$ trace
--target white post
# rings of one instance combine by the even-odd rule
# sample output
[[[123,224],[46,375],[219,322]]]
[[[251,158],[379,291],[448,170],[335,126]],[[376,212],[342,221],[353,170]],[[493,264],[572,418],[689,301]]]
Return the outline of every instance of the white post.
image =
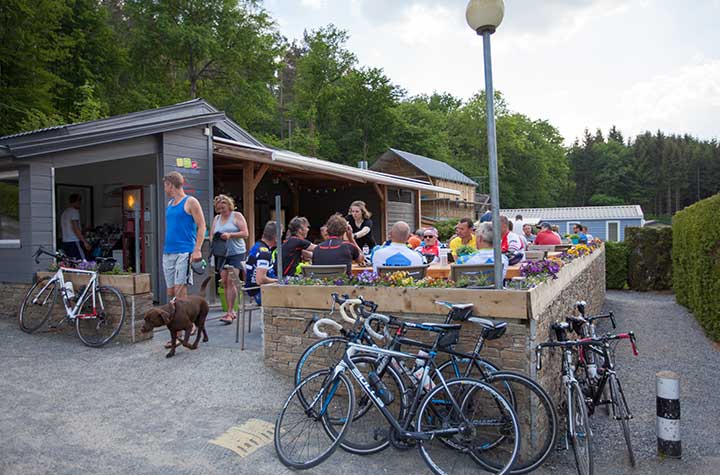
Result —
[[[674,372],[668,371],[661,371],[656,374],[657,402],[657,439],[658,453],[659,457],[681,458],[680,417],[680,376]]]

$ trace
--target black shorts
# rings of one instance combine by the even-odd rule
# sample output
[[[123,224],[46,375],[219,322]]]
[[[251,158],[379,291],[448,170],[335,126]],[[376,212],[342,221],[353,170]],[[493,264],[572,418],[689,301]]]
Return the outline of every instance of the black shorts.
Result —
[[[225,265],[229,265],[237,269],[243,269],[243,262],[245,258],[245,253],[238,254],[224,257],[219,256],[215,256],[215,267],[217,271],[222,271]]]
[[[85,260],[86,259],[85,252],[81,242],[77,241],[75,242],[63,242],[61,247],[64,253],[69,257]]]

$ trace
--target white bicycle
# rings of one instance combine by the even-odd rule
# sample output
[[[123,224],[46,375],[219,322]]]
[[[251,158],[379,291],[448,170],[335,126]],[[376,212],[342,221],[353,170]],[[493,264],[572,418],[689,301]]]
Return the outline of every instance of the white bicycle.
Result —
[[[66,323],[74,323],[77,335],[84,344],[91,347],[101,347],[117,336],[124,322],[126,310],[125,300],[121,292],[112,286],[99,286],[99,275],[97,271],[87,270],[65,267],[61,265],[53,276],[43,278],[34,284],[27,293],[19,309],[18,318],[20,329],[27,333],[33,333],[40,329],[51,317],[59,295],[61,295],[64,308],[64,316],[61,311],[55,313],[55,321],[49,328],[57,328]],[[65,281],[64,272],[89,275],[88,284],[75,291],[70,281]],[[77,263],[82,262],[65,256],[62,252],[52,253],[41,248],[34,254],[35,262],[39,264],[39,256],[43,254],[53,257],[60,262]]]

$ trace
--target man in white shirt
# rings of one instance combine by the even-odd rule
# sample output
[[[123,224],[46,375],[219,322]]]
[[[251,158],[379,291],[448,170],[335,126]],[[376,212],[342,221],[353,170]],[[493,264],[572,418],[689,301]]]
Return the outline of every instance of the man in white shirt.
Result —
[[[424,264],[424,259],[419,253],[408,248],[406,244],[410,234],[410,229],[408,224],[402,221],[398,221],[392,227],[390,232],[391,244],[375,251],[372,258],[373,270],[377,272],[378,266],[419,266]]]
[[[79,209],[81,205],[81,198],[79,194],[72,193],[69,198],[69,207],[65,209],[61,216],[61,227],[62,249],[67,256],[79,259],[86,260],[85,251],[91,249],[90,245],[83,235],[81,228]]]

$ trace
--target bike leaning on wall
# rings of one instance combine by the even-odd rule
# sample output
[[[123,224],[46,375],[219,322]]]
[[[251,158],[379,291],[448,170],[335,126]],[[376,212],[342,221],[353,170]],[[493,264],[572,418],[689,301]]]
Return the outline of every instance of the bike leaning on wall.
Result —
[[[41,329],[51,316],[60,295],[65,310],[59,321],[50,327],[58,328],[67,323],[74,324],[79,339],[86,345],[92,347],[100,347],[108,343],[117,336],[124,322],[126,310],[125,299],[119,290],[110,286],[101,286],[99,282],[99,273],[95,271],[60,266],[53,276],[40,278],[26,294],[18,313],[18,321],[21,330],[27,333],[33,333]],[[48,255],[60,262],[75,264],[81,262],[68,257],[61,252],[50,252],[40,247],[33,256],[37,264],[41,255]],[[77,290],[73,289],[72,282],[65,280],[65,273],[83,274],[89,277],[88,284]]]

